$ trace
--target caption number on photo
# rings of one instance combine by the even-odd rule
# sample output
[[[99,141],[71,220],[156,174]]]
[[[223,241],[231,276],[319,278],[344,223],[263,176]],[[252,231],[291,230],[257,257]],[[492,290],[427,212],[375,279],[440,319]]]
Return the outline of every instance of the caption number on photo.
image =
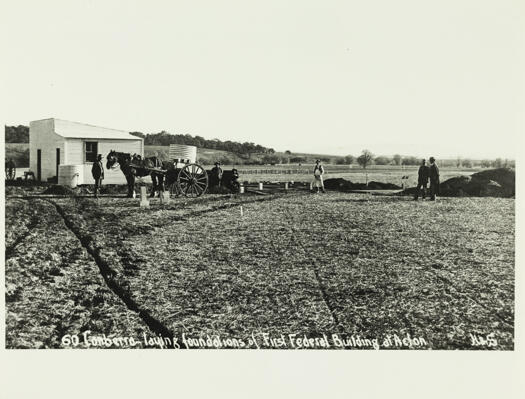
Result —
[[[76,335],[71,335],[67,334],[63,336],[61,340],[62,345],[67,346],[78,346],[80,341],[78,336]]]

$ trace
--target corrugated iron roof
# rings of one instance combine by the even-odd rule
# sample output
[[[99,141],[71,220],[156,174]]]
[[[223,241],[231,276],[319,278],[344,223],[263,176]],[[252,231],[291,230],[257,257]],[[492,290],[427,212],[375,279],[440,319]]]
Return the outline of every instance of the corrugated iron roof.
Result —
[[[143,140],[139,137],[133,136],[129,132],[113,129],[101,127],[75,122],[62,120],[53,118],[54,122],[54,129],[55,133],[63,137],[70,138],[104,139],[136,140]]]

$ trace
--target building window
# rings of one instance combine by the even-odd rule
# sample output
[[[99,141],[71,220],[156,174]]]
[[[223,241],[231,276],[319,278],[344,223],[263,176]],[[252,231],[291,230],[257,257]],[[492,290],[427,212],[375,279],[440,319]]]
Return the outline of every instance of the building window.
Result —
[[[96,142],[85,142],[85,161],[88,162],[95,162],[97,157],[98,151],[98,143]]]

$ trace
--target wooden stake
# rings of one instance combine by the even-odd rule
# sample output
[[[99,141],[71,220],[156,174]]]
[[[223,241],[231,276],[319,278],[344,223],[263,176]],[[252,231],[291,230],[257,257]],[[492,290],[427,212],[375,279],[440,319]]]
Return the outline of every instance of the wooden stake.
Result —
[[[149,208],[149,201],[147,195],[146,186],[140,186],[140,198],[141,196],[140,202],[140,206],[141,208],[145,207]]]

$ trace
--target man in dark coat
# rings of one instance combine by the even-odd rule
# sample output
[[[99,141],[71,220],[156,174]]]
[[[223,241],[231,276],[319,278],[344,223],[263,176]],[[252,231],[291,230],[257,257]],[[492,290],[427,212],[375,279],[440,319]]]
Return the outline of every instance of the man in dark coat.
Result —
[[[215,165],[213,169],[212,167],[211,174],[211,186],[215,186],[218,187],[221,185],[221,181],[223,176],[223,171],[221,167],[219,162],[215,162]]]
[[[426,196],[426,192],[429,178],[429,168],[426,164],[426,160],[424,159],[423,159],[418,171],[418,182],[415,195],[413,200],[418,200],[418,198],[421,191],[422,195],[423,200]]]
[[[102,155],[98,154],[97,159],[93,164],[92,169],[92,175],[95,181],[95,198],[99,197],[98,196],[98,193],[104,177],[104,170],[102,162]]]
[[[440,185],[439,176],[439,169],[435,161],[434,157],[430,157],[429,159],[430,165],[429,169],[430,187],[430,193],[431,197],[430,199],[431,201],[435,201],[437,193],[438,195],[439,193],[439,183]]]

